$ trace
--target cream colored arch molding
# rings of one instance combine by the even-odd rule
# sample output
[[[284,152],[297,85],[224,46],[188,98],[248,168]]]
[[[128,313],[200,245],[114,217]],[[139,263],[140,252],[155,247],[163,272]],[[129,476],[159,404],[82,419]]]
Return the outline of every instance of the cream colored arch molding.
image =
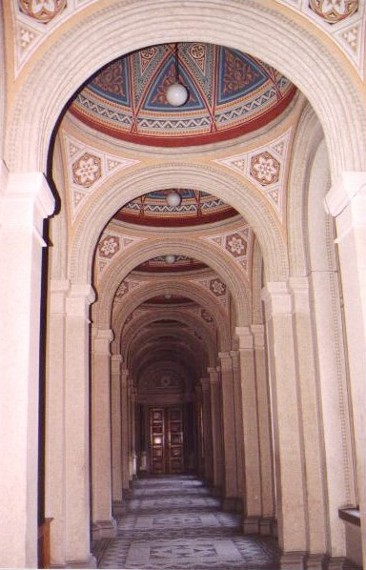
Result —
[[[115,213],[123,205],[136,197],[149,192],[177,187],[187,187],[207,192],[216,196],[236,209],[252,227],[261,246],[268,276],[273,281],[286,279],[288,274],[287,252],[279,221],[266,201],[255,188],[245,184],[218,166],[197,164],[189,164],[185,162],[165,163],[161,159],[161,165],[153,165],[132,171],[124,178],[112,178],[107,186],[100,187],[91,197],[79,216],[78,222],[75,226],[69,261],[69,274],[72,281],[81,281],[90,280],[91,270],[91,260],[100,235],[105,225]]]
[[[199,41],[225,45],[253,54],[279,70],[298,86],[311,103],[322,124],[331,160],[332,177],[343,170],[348,171],[366,170],[366,138],[365,134],[366,112],[362,96],[362,83],[350,67],[344,54],[334,49],[333,44],[320,34],[316,26],[301,18],[288,8],[268,0],[225,0],[188,0],[179,3],[168,0],[130,0],[126,2],[116,0],[106,3],[98,1],[71,17],[43,42],[42,48],[36,51],[13,88],[13,105],[8,114],[8,129],[6,134],[5,159],[10,170],[46,171],[51,135],[64,107],[83,82],[104,65],[122,55],[152,44],[180,41]]]
[[[94,308],[96,321],[101,328],[108,328],[113,305],[114,295],[118,287],[125,277],[138,265],[153,257],[170,254],[184,255],[198,260],[208,265],[219,275],[230,291],[236,310],[239,322],[247,324],[250,314],[250,304],[248,294],[243,277],[244,273],[227,252],[226,255],[221,248],[212,243],[195,240],[187,237],[182,241],[181,236],[171,235],[163,241],[159,238],[151,239],[131,247],[126,252],[123,259],[109,267],[99,285],[98,290],[100,299]],[[200,287],[205,295],[212,294],[217,302],[217,298],[204,286]],[[193,286],[193,283],[184,282],[185,287]],[[140,291],[142,287],[136,290]],[[222,308],[225,314],[227,312]],[[162,289],[163,293],[167,292]],[[126,301],[122,304],[125,306]]]
[[[170,308],[167,307],[163,308],[154,309],[154,312],[149,314],[141,314],[131,320],[127,327],[123,328],[122,326],[117,324],[115,330],[115,338],[112,348],[113,352],[120,353],[125,357],[129,352],[130,346],[143,327],[147,327],[154,322],[162,318],[169,320],[177,321],[186,325],[197,332],[200,337],[204,339],[204,343],[207,347],[207,349],[210,366],[216,366],[217,354],[219,350],[213,337],[213,332],[204,320],[193,314],[187,314],[187,311],[183,311],[178,308]]]
[[[155,284],[151,283],[146,284],[130,294],[128,302],[119,307],[117,312],[113,317],[112,327],[114,331],[122,330],[128,316],[143,303],[152,297],[168,293],[175,295],[184,296],[194,301],[209,313],[212,317],[216,326],[219,340],[220,347],[226,351],[231,349],[231,339],[229,319],[224,309],[218,302],[214,294],[209,292],[204,288],[192,283],[184,283],[180,280],[173,280],[162,281]]]

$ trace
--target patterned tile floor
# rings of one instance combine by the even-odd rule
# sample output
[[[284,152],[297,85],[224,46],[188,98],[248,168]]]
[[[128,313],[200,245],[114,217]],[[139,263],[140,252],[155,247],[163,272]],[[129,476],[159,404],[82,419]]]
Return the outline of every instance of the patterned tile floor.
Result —
[[[96,541],[94,545],[94,553],[98,561],[98,568],[112,569],[169,570],[198,570],[202,569],[225,570],[237,569],[242,570],[278,570],[279,551],[274,540],[266,537],[243,536],[241,532],[240,515],[221,511],[219,500],[211,496],[200,480],[190,476],[169,476],[165,477],[140,479],[134,485],[128,505],[128,513],[118,520],[118,533],[116,538]]]

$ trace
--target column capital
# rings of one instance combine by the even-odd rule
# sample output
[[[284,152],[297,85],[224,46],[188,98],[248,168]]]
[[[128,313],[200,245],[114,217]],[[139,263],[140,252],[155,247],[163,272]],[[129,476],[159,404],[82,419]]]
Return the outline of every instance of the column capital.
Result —
[[[202,388],[202,390],[207,391],[209,388],[210,379],[206,377],[200,379],[200,383]]]
[[[217,367],[209,367],[207,370],[209,374],[209,376],[210,384],[219,383],[219,372],[217,369]]]
[[[64,280],[51,280],[49,287],[51,301],[50,304],[50,313],[56,315],[64,315],[65,313],[66,296],[69,290],[70,286],[70,281],[66,279]]]
[[[34,236],[42,247],[47,245],[43,239],[43,220],[53,213],[55,206],[55,200],[52,192],[42,172],[19,173],[9,172],[2,161],[0,176],[0,196],[1,200],[0,217],[0,226],[8,232],[21,232],[28,231],[32,232]]]
[[[230,352],[219,352],[218,355],[220,359],[221,363],[221,370],[223,371],[227,371],[232,370],[232,361]]]
[[[289,283],[292,294],[293,302],[293,307],[295,312],[308,313],[310,312],[310,301],[309,296],[310,292],[309,281],[308,277],[294,277],[289,279]]]
[[[253,335],[250,329],[250,327],[235,327],[235,332],[239,340],[239,350],[249,350],[253,348]]]
[[[89,305],[95,301],[96,297],[95,291],[91,285],[87,284],[74,284],[69,291],[66,301],[66,312],[68,316],[83,317],[88,317]]]
[[[117,375],[119,376],[121,372],[121,364],[123,360],[121,355],[119,354],[112,354],[111,359],[111,374],[113,375]]]
[[[269,318],[273,315],[278,314],[291,314],[292,308],[292,300],[287,281],[282,281],[280,282],[268,282],[261,292],[261,297],[264,302],[267,318]]]
[[[265,345],[265,329],[263,324],[254,324],[250,326],[250,327],[254,340],[254,347],[257,349],[263,349]]]
[[[366,195],[366,172],[343,171],[336,180],[327,194],[324,201],[326,212],[336,218],[352,201],[358,194]]]
[[[110,329],[100,329],[93,327],[92,331],[93,349],[94,354],[102,354],[106,355],[106,354],[110,355],[110,344],[114,338],[114,332]]]

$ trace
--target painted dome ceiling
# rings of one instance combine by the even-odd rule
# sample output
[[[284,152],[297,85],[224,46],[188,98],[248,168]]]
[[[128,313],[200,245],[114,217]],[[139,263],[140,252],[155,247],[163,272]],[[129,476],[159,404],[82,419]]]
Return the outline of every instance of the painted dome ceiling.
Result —
[[[226,204],[221,200],[205,192],[186,189],[174,189],[153,192],[143,195],[129,202],[115,214],[114,218],[120,221],[144,226],[165,227],[185,227],[212,223],[225,220],[240,215],[232,207]],[[181,203],[177,206],[169,206],[166,201],[167,195],[173,191],[177,193],[181,196]]]
[[[105,67],[92,78],[77,95],[70,107],[71,113],[86,124],[109,135],[136,143],[169,146],[194,145],[228,139],[254,130],[266,124],[280,114],[288,105],[297,90],[289,80],[267,64],[247,54],[221,46],[199,43],[180,43],[178,47],[178,61],[176,57],[176,44],[154,46],[137,51],[114,61]],[[179,65],[179,80],[188,88],[189,98],[182,107],[172,107],[168,102],[165,95],[167,87],[176,81],[176,61]]]

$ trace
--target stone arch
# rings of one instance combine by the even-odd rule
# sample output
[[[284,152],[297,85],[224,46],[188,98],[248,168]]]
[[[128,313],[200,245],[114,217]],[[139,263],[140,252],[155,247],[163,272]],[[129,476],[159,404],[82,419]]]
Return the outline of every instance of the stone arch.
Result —
[[[151,239],[143,243],[132,246],[126,252],[123,258],[123,263],[117,263],[99,285],[100,299],[94,309],[95,320],[101,328],[109,327],[113,298],[112,293],[114,293],[121,282],[137,265],[153,257],[173,253],[195,258],[205,263],[209,263],[211,268],[223,279],[229,289],[236,308],[237,317],[242,326],[248,324],[250,316],[250,296],[243,283],[241,269],[213,244],[209,242],[197,241],[191,238],[186,238],[183,243],[180,236],[172,236],[163,243],[160,238]],[[170,281],[166,280],[163,284],[159,284],[159,290],[165,292],[170,285]]]
[[[116,1],[105,6],[96,3],[73,16],[52,35],[46,41],[27,67],[28,74],[15,98],[6,139],[6,160],[10,170],[46,171],[48,149],[54,127],[66,103],[84,81],[105,64],[119,56],[151,44],[179,41],[199,41],[221,44],[253,54],[281,71],[305,94],[320,119],[326,138],[333,177],[341,170],[365,170],[365,108],[361,97],[357,92],[353,71],[345,59],[340,63],[340,53],[327,41],[322,42],[318,27],[308,21],[301,27],[301,17],[283,6],[274,6],[272,1],[248,0],[244,3],[233,0],[191,0],[172,6],[171,0],[147,0],[142,4],[137,0],[130,0],[127,4]],[[98,29],[98,34],[90,34],[90,28]],[[344,125],[353,127],[345,130]],[[291,59],[287,56],[291,49]]]
[[[163,316],[166,319],[176,320],[185,324],[199,331],[201,335],[205,338],[205,342],[208,348],[208,351],[210,366],[215,366],[216,364],[217,351],[215,343],[212,337],[212,331],[203,321],[196,316],[188,314],[187,313],[176,308],[164,308],[163,310],[155,309],[154,314],[148,315],[141,315],[135,319],[123,339],[123,343],[127,350],[121,351],[122,357],[128,352],[130,343],[136,331],[139,331],[143,326],[147,326]],[[114,344],[118,353],[120,353],[119,347],[122,346],[121,339],[122,331],[122,327],[116,327]]]
[[[141,304],[150,298],[159,294],[168,292],[172,294],[181,295],[193,300],[212,315],[217,328],[219,345],[221,351],[226,351],[231,349],[231,336],[228,316],[223,307],[219,306],[215,295],[206,289],[195,284],[191,283],[183,283],[179,280],[169,280],[168,285],[167,282],[153,284],[149,283],[138,288],[129,295],[129,311],[123,319],[123,314],[125,310],[124,302],[115,316],[115,322],[119,323],[119,329],[122,329],[125,321],[129,314],[137,308]]]
[[[196,164],[176,163],[143,168],[132,171],[122,179],[118,176],[109,185],[98,190],[85,208],[74,233],[74,240],[70,254],[69,269],[70,280],[74,282],[84,282],[90,279],[90,262],[98,239],[105,225],[122,205],[140,195],[157,190],[168,189],[178,184],[180,187],[195,188],[217,196],[237,210],[252,227],[261,246],[268,276],[273,280],[282,280],[288,277],[288,262],[286,245],[283,238],[279,221],[270,205],[251,184],[245,184],[219,167]]]
[[[176,335],[175,341],[169,347],[169,357],[175,361],[185,362],[190,370],[201,370],[202,375],[202,363],[205,362],[205,370],[209,365],[209,361],[207,353],[202,351],[202,346],[199,352],[195,351],[194,346],[194,338],[188,331],[184,332],[180,330]],[[130,372],[134,377],[134,370],[141,370],[147,360],[150,360],[151,351],[149,351],[149,343],[154,344],[154,349],[153,353],[156,357],[158,352],[162,355],[165,347],[161,346],[158,350],[152,340],[159,341],[159,337],[169,334],[169,329],[157,333],[151,340],[151,331],[141,332],[138,337],[136,350],[127,351],[125,361]],[[177,354],[177,343],[179,350]]]
[[[288,209],[287,213],[288,221],[288,241],[290,270],[291,276],[297,277],[307,275],[309,270],[309,259],[308,226],[310,222],[307,212],[308,194],[308,188],[314,157],[318,150],[319,146],[324,139],[320,123],[312,108],[308,104],[302,114],[298,125],[294,143],[293,153],[288,188]],[[329,164],[326,149],[323,155],[323,162],[324,172],[329,173]],[[323,202],[324,196],[319,196],[319,202],[318,207],[323,209]]]

